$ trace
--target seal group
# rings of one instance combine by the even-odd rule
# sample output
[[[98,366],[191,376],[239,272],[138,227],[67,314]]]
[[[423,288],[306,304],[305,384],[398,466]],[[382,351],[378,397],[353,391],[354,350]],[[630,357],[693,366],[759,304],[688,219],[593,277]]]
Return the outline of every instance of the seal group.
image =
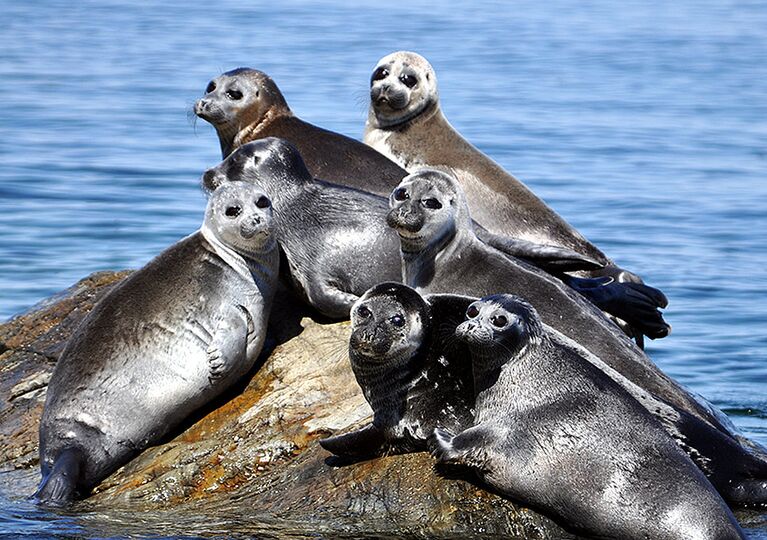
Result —
[[[421,55],[403,50],[383,57],[373,69],[364,143],[296,118],[273,78],[256,69],[238,68],[211,79],[193,110],[216,129],[223,161],[202,173],[202,186],[209,198],[201,230],[176,243],[105,296],[73,334],[52,376],[40,428],[41,482],[35,497],[44,504],[64,504],[87,495],[100,481],[141,451],[177,429],[183,420],[248,375],[262,349],[278,276],[321,316],[351,320],[348,350],[351,371],[374,412],[370,424],[355,431],[338,433],[319,442],[328,451],[353,461],[394,453],[430,450],[439,466],[470,471],[479,485],[547,514],[570,531],[601,538],[742,538],[742,532],[727,504],[767,504],[767,451],[738,434],[723,414],[667,377],[642,350],[643,337],[664,338],[671,331],[660,310],[668,305],[665,295],[607,257],[518,180],[462,137],[441,113],[435,69]]]

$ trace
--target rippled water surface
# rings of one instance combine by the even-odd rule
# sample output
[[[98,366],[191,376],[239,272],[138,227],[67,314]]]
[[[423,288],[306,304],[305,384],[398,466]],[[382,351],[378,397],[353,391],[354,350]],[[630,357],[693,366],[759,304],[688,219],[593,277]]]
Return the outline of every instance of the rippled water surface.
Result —
[[[364,124],[368,75],[379,57],[398,49],[416,50],[431,60],[439,77],[443,110],[454,125],[468,138],[520,178],[610,256],[668,294],[672,336],[649,346],[649,353],[666,371],[728,412],[745,434],[767,445],[767,3],[754,1],[596,2],[474,2],[460,9],[433,2],[410,2],[407,9],[380,2],[203,3],[199,4],[42,1],[0,2],[0,319],[8,318],[95,270],[139,267],[169,244],[194,231],[201,221],[205,201],[197,185],[200,173],[221,158],[214,131],[202,121],[194,122],[188,112],[212,76],[240,65],[260,68],[274,77],[295,112],[308,121],[359,138]],[[8,494],[0,502],[0,534],[121,536],[119,520],[104,534],[76,516],[65,518],[39,513]],[[748,531],[753,538],[767,538],[767,524],[756,514]]]

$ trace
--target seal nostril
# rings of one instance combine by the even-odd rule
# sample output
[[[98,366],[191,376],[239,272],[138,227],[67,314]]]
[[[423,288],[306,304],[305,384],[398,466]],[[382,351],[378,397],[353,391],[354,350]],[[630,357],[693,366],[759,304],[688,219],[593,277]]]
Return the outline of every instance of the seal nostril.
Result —
[[[203,186],[209,190],[213,190],[218,187],[218,183],[216,180],[217,174],[213,169],[209,169],[203,173]]]

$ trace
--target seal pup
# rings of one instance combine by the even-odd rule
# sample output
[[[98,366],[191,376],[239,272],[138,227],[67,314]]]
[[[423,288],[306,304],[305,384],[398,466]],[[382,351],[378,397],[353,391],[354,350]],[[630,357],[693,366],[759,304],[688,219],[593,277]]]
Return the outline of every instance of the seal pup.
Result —
[[[385,453],[398,453],[426,450],[426,443],[436,426],[447,426],[455,432],[469,427],[472,423],[474,394],[468,348],[454,337],[455,327],[462,321],[466,306],[475,299],[450,295],[436,295],[424,298],[411,288],[399,283],[383,283],[368,290],[354,305],[351,312],[352,331],[349,343],[349,356],[355,377],[373,411],[373,422],[359,430],[319,440],[321,446],[337,455],[347,457],[371,457]]]
[[[387,196],[391,190],[408,173],[394,162],[363,143],[340,134],[317,127],[296,117],[292,112],[276,83],[265,73],[251,68],[239,68],[227,72],[209,82],[204,95],[194,106],[195,114],[213,125],[218,134],[223,159],[240,146],[254,140],[271,136],[286,139],[297,147],[312,176],[330,180],[339,184]]]
[[[100,301],[72,335],[53,372],[40,425],[40,457],[42,480],[34,498],[43,504],[62,505],[87,494],[105,477],[177,427],[184,419],[236,383],[252,368],[262,348],[277,279],[279,256],[276,240],[271,231],[272,213],[270,198],[258,187],[244,183],[231,183],[218,189],[209,200],[202,229],[175,244],[119,284]]]
[[[364,191],[335,184],[312,177],[296,147],[286,140],[270,137],[242,145],[218,165],[207,170],[202,177],[203,189],[210,191],[227,182],[244,181],[257,184],[271,195],[275,210],[275,232],[288,264],[282,265],[293,286],[307,303],[324,315],[333,318],[347,318],[353,303],[369,288],[379,283],[401,279],[400,241],[396,232],[386,226],[387,199]],[[550,269],[591,267],[592,261],[564,248],[537,245],[512,239],[496,238],[506,254],[513,254]]]
[[[439,427],[434,431],[434,454],[440,464],[467,466],[482,480],[505,496],[538,509],[577,533],[599,538],[677,540],[682,538],[720,540],[745,538],[727,505],[700,471],[654,419],[629,394],[589,360],[590,353],[541,322],[531,305],[510,294],[492,295],[471,304],[466,313],[467,320],[456,328],[456,336],[470,346],[476,401],[475,425],[455,435]]]
[[[426,169],[406,177],[390,197],[390,210],[386,222],[397,231],[400,237],[403,263],[403,282],[422,293],[444,293],[481,297],[501,291],[521,295],[534,305],[544,322],[583,346],[632,382],[680,409],[700,417],[719,429],[731,434],[735,431],[725,416],[708,404],[698,401],[667,376],[600,311],[580,295],[552,276],[519,260],[515,261],[479,241],[473,233],[466,201],[456,180],[442,171]],[[657,329],[662,330],[662,320]]]

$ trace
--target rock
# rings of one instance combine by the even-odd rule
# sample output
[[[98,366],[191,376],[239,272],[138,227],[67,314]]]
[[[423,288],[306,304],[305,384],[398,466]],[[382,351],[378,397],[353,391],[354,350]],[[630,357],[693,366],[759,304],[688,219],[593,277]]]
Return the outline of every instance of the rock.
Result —
[[[148,516],[156,516],[164,534],[169,534],[168,511],[184,534],[252,533],[272,538],[329,536],[355,538],[415,537],[428,538],[572,538],[548,519],[483,490],[465,480],[444,478],[435,473],[431,457],[424,453],[393,456],[342,466],[316,443],[319,438],[369,422],[371,412],[354,379],[346,353],[350,323],[329,323],[314,316],[283,288],[275,300],[267,346],[255,370],[240,387],[195,416],[175,438],[147,450],[103,482],[89,498],[76,506],[77,512],[127,515],[139,512],[144,526]],[[21,496],[32,493],[37,481],[37,429],[48,380],[68,335],[99,299],[128,272],[94,274],[63,293],[0,326],[0,396],[0,433],[6,442],[0,450],[0,470]]]

